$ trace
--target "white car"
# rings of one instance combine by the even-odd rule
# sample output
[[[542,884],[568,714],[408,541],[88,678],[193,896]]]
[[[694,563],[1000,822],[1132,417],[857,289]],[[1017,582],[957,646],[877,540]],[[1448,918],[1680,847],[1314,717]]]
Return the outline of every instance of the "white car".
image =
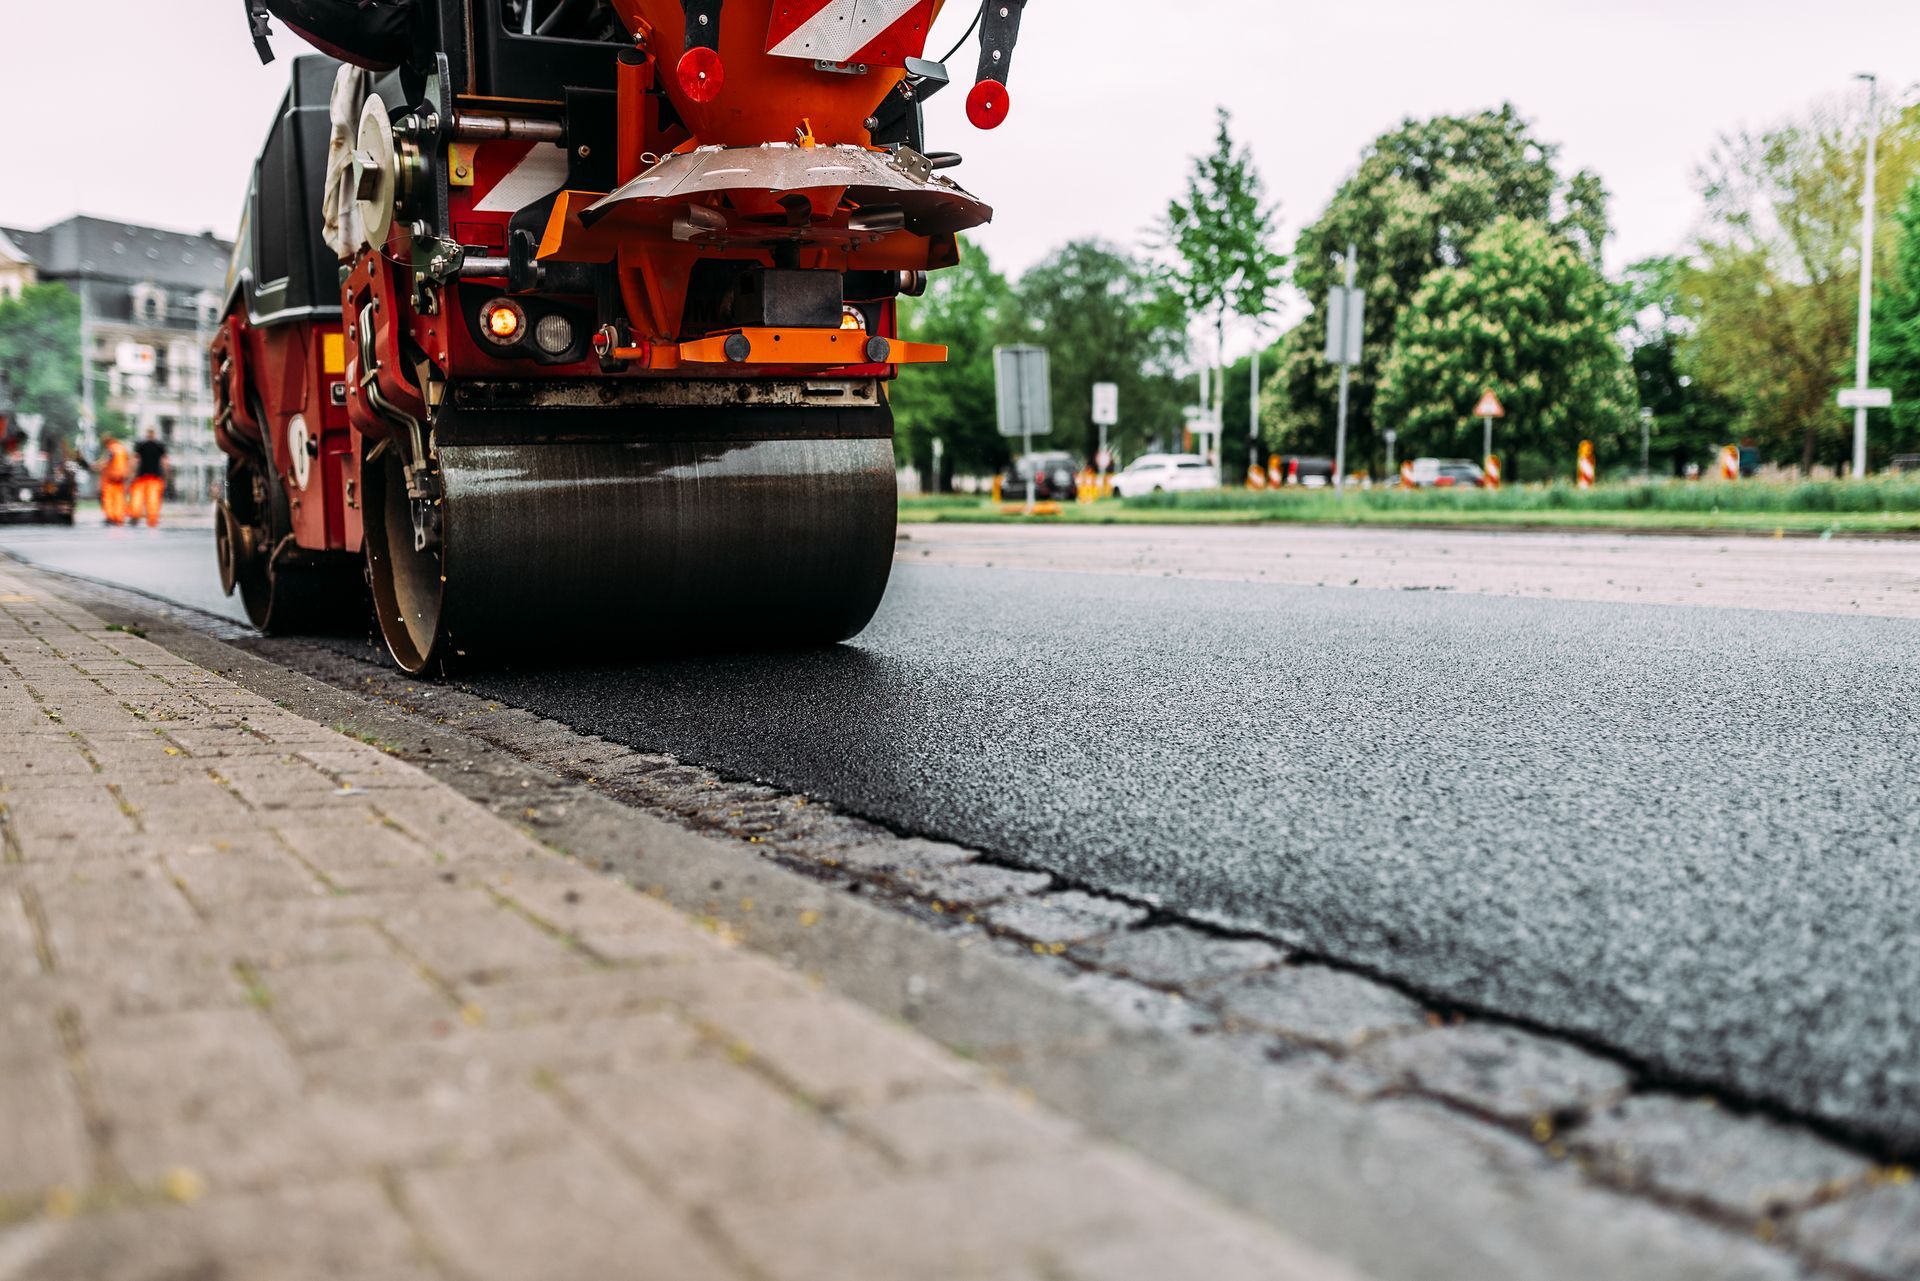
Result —
[[[1123,498],[1133,498],[1153,493],[1213,489],[1220,488],[1219,472],[1197,454],[1148,454],[1137,458],[1114,479],[1114,493]]]

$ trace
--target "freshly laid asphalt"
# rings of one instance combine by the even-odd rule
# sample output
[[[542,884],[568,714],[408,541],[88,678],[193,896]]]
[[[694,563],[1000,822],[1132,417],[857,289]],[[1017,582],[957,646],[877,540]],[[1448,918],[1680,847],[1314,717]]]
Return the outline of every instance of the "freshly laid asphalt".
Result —
[[[609,739],[809,793],[908,831],[935,835],[1392,978],[1430,998],[1501,1014],[1605,1045],[1663,1074],[1818,1119],[1908,1155],[1920,1147],[1920,627],[1902,620],[904,565],[875,624],[854,643],[825,653],[467,674],[471,689]],[[0,538],[24,558],[200,604],[185,557],[89,555],[84,532]]]

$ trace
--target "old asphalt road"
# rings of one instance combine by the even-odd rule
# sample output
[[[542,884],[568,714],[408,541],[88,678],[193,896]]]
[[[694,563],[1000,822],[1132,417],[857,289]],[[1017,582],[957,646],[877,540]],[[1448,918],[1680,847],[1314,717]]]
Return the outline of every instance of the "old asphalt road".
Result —
[[[1205,581],[1178,577],[904,565],[877,623],[854,644],[819,654],[468,675],[473,689],[614,740],[821,796],[909,831],[935,834],[1390,977],[1431,998],[1502,1014],[1603,1044],[1662,1073],[1822,1120],[1898,1153],[1920,1153],[1920,951],[1911,944],[1920,909],[1920,631],[1906,619]],[[84,532],[4,538],[25,558],[203,604],[195,570],[153,539],[142,562],[93,554]]]

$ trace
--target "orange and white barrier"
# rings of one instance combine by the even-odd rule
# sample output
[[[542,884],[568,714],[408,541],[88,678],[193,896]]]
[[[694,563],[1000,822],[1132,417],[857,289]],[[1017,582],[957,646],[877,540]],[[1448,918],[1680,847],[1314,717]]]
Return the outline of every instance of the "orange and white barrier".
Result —
[[[1400,466],[1400,487],[1410,489],[1416,488],[1413,462],[1408,460],[1402,462]]]
[[[1268,484],[1266,469],[1257,458],[1250,460],[1246,476],[1246,485],[1249,490],[1265,490]]]
[[[1282,488],[1284,480],[1279,454],[1271,454],[1267,463],[1267,476],[1269,487],[1276,489]]]
[[[1484,468],[1485,478],[1485,487],[1498,490],[1502,483],[1502,475],[1500,459],[1494,455],[1488,455],[1485,460]]]
[[[1579,448],[1577,467],[1577,487],[1581,489],[1589,489],[1594,487],[1597,472],[1594,449],[1591,441],[1581,441]]]
[[[1719,462],[1720,478],[1724,480],[1737,480],[1741,479],[1740,452],[1738,446],[1729,445],[1720,451]]]

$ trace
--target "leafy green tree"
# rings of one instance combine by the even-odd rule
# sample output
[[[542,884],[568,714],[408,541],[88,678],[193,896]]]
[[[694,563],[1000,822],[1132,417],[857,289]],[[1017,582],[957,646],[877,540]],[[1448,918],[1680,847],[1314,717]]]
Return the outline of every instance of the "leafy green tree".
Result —
[[[1865,122],[1856,113],[1824,105],[1768,130],[1725,137],[1701,173],[1706,225],[1694,266],[1682,283],[1695,326],[1686,357],[1701,376],[1735,402],[1737,432],[1774,458],[1796,459],[1802,468],[1846,461],[1851,449],[1851,419],[1834,404],[1854,357]],[[1892,110],[1882,123],[1878,180],[1883,215],[1889,212],[1920,167],[1920,103]],[[1875,264],[1890,270],[1897,229],[1884,215]]]
[[[1170,200],[1160,233],[1164,246],[1174,257],[1166,276],[1169,289],[1188,315],[1204,321],[1212,330],[1214,367],[1223,367],[1228,323],[1235,316],[1257,322],[1270,313],[1285,278],[1286,255],[1274,246],[1277,205],[1266,202],[1264,185],[1247,150],[1233,144],[1228,111],[1217,108],[1217,128],[1212,153],[1194,158],[1183,199]],[[1224,403],[1224,380],[1216,380],[1216,403]]]
[[[1109,438],[1124,455],[1139,453],[1150,439],[1173,440],[1181,427],[1186,396],[1178,374],[1185,346],[1183,311],[1166,295],[1152,266],[1115,245],[1097,240],[1071,241],[1025,275],[1016,287],[1022,339],[1049,348],[1054,432],[1046,444],[1090,460],[1097,446],[1098,430],[1091,420],[1092,385],[1111,381],[1119,386],[1120,422]]]
[[[1685,316],[1680,284],[1688,270],[1684,259],[1672,256],[1645,259],[1627,267],[1620,282],[1623,309],[1629,318],[1630,362],[1642,412],[1651,411],[1647,444],[1650,469],[1656,473],[1681,474],[1689,461],[1708,466],[1717,448],[1733,439],[1734,406],[1696,377],[1684,358],[1683,347],[1690,326]],[[1633,456],[1634,443],[1629,432],[1628,453]]]
[[[16,298],[0,298],[0,373],[10,391],[16,416],[40,415],[42,447],[51,450],[78,433],[81,406],[80,309],[78,297],[60,283],[29,286]]]
[[[1886,430],[1868,438],[1875,456],[1920,452],[1920,179],[1910,185],[1896,213],[1897,249],[1891,276],[1883,282],[1877,294],[1874,309],[1872,364],[1874,384],[1892,388],[1895,403],[1889,415],[1883,415]]]
[[[1511,474],[1548,474],[1569,469],[1579,440],[1592,438],[1603,459],[1619,456],[1619,441],[1634,408],[1634,392],[1624,352],[1615,337],[1621,323],[1614,293],[1593,261],[1549,225],[1502,217],[1467,246],[1464,265],[1434,271],[1399,317],[1392,355],[1383,371],[1377,409],[1386,420],[1400,422],[1410,445],[1435,453],[1474,456],[1480,451],[1480,424],[1470,413],[1483,391],[1491,387],[1501,397],[1508,415],[1499,425],[1495,451],[1513,463]]]
[[[958,266],[935,275],[922,299],[901,299],[901,332],[908,340],[948,345],[949,357],[946,363],[907,367],[890,391],[896,420],[895,448],[898,461],[930,474],[933,439],[944,443],[944,485],[954,472],[985,473],[1002,467],[1009,457],[1007,442],[998,434],[993,363],[993,347],[1012,340],[1014,292],[981,249],[967,245]]]
[[[1327,322],[1322,301],[1341,270],[1334,260],[1352,244],[1359,248],[1359,286],[1367,291],[1364,359],[1354,370],[1349,443],[1350,459],[1377,467],[1383,460],[1380,429],[1405,425],[1380,418],[1374,401],[1402,314],[1434,270],[1463,266],[1474,239],[1503,216],[1545,227],[1593,263],[1609,234],[1606,191],[1598,177],[1584,170],[1564,179],[1557,165],[1558,147],[1541,141],[1511,104],[1477,114],[1406,121],[1374,141],[1318,219],[1302,231],[1292,255],[1294,279],[1315,310],[1283,338],[1280,364],[1269,385],[1270,440],[1277,448],[1332,454],[1339,370],[1323,361]]]

